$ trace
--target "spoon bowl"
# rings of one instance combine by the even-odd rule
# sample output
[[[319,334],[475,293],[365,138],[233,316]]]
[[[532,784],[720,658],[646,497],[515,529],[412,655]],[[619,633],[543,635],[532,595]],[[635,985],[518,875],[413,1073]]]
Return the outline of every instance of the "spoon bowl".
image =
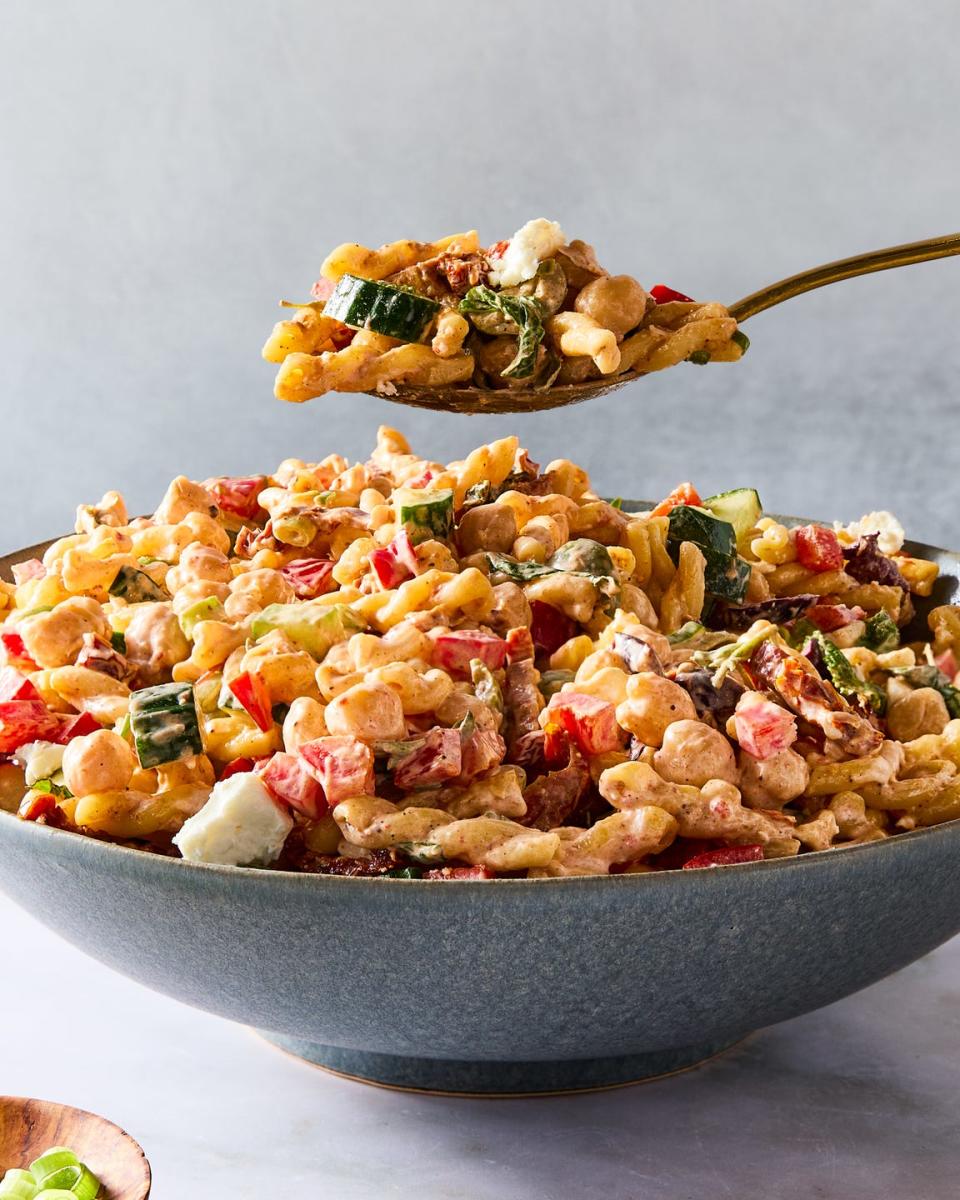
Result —
[[[490,389],[452,385],[437,387],[403,385],[386,398],[403,405],[455,413],[491,415],[551,410],[608,394],[643,376],[645,372],[627,371],[622,374],[542,390],[528,389]],[[730,314],[740,325],[749,317],[803,293],[856,276],[960,254],[960,232],[869,252],[819,266],[776,282],[727,307]]]
[[[36,1158],[53,1146],[66,1146],[73,1150],[102,1183],[102,1200],[146,1200],[151,1191],[151,1169],[142,1149],[134,1139],[117,1125],[95,1114],[59,1103],[21,1097],[0,1096],[0,1174],[11,1168],[26,1168]]]
[[[492,415],[551,410],[582,402],[615,391],[646,373],[630,371],[617,376],[552,387],[541,391],[526,389],[490,389],[449,385],[440,387],[398,385],[396,393],[386,398],[407,406],[459,413]]]

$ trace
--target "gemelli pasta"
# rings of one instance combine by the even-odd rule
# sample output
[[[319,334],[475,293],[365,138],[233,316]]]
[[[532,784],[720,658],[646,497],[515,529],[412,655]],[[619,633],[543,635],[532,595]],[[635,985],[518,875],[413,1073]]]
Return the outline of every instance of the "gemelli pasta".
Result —
[[[512,436],[499,439],[450,464],[420,458],[398,431],[383,427],[368,461],[287,459],[271,476],[173,481],[153,516],[130,518],[117,492],[78,510],[76,531],[16,568],[0,589],[0,794],[21,818],[191,861],[317,873],[428,879],[550,877],[710,867],[837,849],[960,817],[960,607],[939,605],[928,612],[929,639],[912,637],[915,598],[930,596],[937,565],[907,556],[896,519],[877,512],[850,526],[786,525],[764,515],[756,492],[746,487],[703,499],[688,482],[647,512],[600,499],[584,469],[565,459],[538,466]],[[632,327],[596,291],[585,313],[550,325],[547,335],[599,359]],[[327,262],[380,280],[458,246],[475,255],[474,240],[432,245],[402,243],[376,252],[345,246]],[[463,327],[453,312],[434,333],[452,358],[461,352]],[[313,313],[299,345],[320,346],[333,328]],[[617,283],[619,300],[641,306],[635,288]],[[500,281],[519,268],[503,254]]]

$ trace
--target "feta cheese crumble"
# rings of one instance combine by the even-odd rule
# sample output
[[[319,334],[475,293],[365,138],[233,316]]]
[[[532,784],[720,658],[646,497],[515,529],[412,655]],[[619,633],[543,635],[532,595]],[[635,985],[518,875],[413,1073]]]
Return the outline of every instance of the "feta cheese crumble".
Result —
[[[216,783],[206,804],[192,817],[187,820],[173,839],[184,859],[196,862],[226,865],[266,865],[276,860],[294,823],[291,817],[275,802],[258,776],[251,773],[239,773]]]
[[[26,785],[31,787],[40,780],[49,779],[62,769],[65,746],[45,741],[37,741],[22,745],[16,752],[16,756],[24,766]]]
[[[544,218],[536,218],[528,222],[513,235],[502,258],[493,260],[489,276],[492,287],[514,286],[534,277],[540,263],[554,254],[565,244],[566,238],[559,224]]]
[[[865,515],[858,521],[844,526],[837,522],[834,526],[836,532],[847,534],[852,542],[856,542],[860,537],[876,533],[880,534],[877,545],[881,553],[888,555],[895,554],[902,548],[905,538],[905,530],[897,518],[889,511],[876,511]]]

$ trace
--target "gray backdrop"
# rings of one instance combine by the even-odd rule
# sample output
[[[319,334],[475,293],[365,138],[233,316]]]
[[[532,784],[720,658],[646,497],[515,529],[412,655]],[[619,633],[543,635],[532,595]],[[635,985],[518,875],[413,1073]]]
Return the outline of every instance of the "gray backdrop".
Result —
[[[286,456],[366,455],[379,422],[397,423],[426,455],[448,459],[489,438],[516,431],[540,461],[566,453],[583,461],[606,492],[653,497],[685,477],[709,491],[755,483],[770,509],[851,518],[872,507],[893,507],[919,537],[957,546],[956,325],[960,310],[960,259],[845,284],[758,317],[747,326],[754,345],[743,365],[671,370],[582,409],[520,419],[437,417],[366,397],[334,396],[297,408],[272,399],[272,369],[258,357],[279,297],[304,297],[328,248],[346,239],[376,244],[400,236],[427,238],[475,225],[492,241],[535,214],[559,219],[567,232],[595,242],[606,265],[704,297],[731,301],[777,277],[852,252],[950,231],[960,225],[958,147],[960,5],[941,2],[741,0],[664,3],[571,0],[356,2],[213,0],[4,1],[0,10],[0,245],[2,404],[0,480],[5,508],[0,550],[68,528],[75,504],[118,485],[135,511],[153,507],[169,476],[266,470]]]

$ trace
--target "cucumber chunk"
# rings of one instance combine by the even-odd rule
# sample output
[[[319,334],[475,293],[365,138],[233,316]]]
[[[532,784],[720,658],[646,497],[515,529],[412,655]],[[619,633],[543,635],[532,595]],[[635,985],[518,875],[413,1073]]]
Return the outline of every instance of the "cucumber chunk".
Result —
[[[340,279],[334,291],[324,306],[324,315],[332,317],[355,329],[366,329],[407,342],[421,342],[442,306],[431,299],[380,281],[369,280],[345,273]]]
[[[189,683],[169,683],[135,691],[130,698],[130,725],[135,748],[141,767],[147,769],[204,753],[193,689]]]
[[[754,527],[762,514],[761,502],[757,490],[750,488],[738,488],[709,497],[703,501],[703,507],[720,519],[733,525],[738,542]]]
[[[684,542],[692,542],[701,550],[706,561],[705,572],[705,589],[712,595],[736,603],[744,598],[750,574],[749,564],[737,556],[736,532],[733,525],[703,508],[678,504],[669,514],[667,549],[674,562],[679,562],[680,545]]]
[[[396,498],[399,523],[406,529],[414,545],[429,539],[447,540],[452,536],[454,521],[453,501],[454,497],[453,491],[448,489],[434,492],[429,492],[418,489],[406,489],[400,491]]]
[[[270,604],[254,617],[251,627],[251,635],[255,641],[276,629],[280,629],[295,643],[317,660],[321,661],[332,646],[346,640],[353,634],[367,629],[365,621],[345,604],[318,605],[314,602],[308,601],[303,603]]]

